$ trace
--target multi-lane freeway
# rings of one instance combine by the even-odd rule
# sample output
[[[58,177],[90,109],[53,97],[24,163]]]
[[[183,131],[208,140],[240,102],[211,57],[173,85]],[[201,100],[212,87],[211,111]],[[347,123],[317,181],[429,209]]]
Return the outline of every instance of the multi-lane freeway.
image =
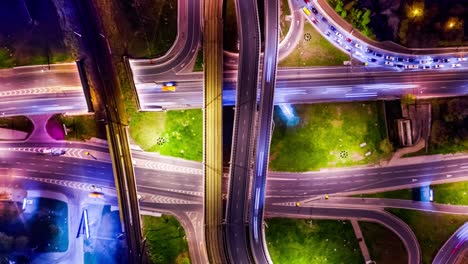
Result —
[[[226,214],[226,230],[225,234],[229,261],[231,263],[250,263],[254,262],[247,237],[246,228],[249,224],[247,220],[249,187],[250,183],[251,164],[255,135],[255,124],[257,105],[257,86],[259,65],[260,47],[260,32],[256,1],[250,0],[244,1],[236,0],[236,13],[238,18],[240,47],[239,62],[239,69],[234,120],[234,125],[231,148],[230,171],[228,195]]]

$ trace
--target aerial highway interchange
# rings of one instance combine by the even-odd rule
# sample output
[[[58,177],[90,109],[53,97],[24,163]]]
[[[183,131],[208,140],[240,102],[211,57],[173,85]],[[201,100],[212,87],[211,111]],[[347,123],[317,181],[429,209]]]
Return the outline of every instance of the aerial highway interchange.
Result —
[[[331,67],[304,69],[294,68],[276,69],[276,57],[294,48],[293,44],[283,45],[295,37],[291,36],[283,43],[274,42],[272,54],[260,54],[259,46],[251,46],[252,38],[260,41],[258,31],[243,44],[239,55],[225,53],[226,70],[223,75],[223,105],[236,105],[238,117],[231,161],[228,186],[223,186],[223,194],[228,196],[226,233],[231,262],[235,262],[233,255],[248,262],[263,263],[270,262],[267,250],[264,246],[263,216],[311,217],[333,219],[363,219],[383,223],[401,238],[408,252],[409,263],[419,263],[421,258],[418,242],[407,225],[384,211],[384,207],[412,208],[418,210],[468,214],[467,208],[435,205],[432,209],[426,204],[398,203],[386,200],[364,199],[361,205],[338,196],[349,193],[362,193],[439,183],[467,180],[468,159],[463,157],[405,166],[345,169],[305,173],[269,172],[266,178],[269,135],[273,104],[369,100],[398,98],[409,89],[417,90],[420,98],[467,95],[467,91],[465,49],[395,50],[371,41],[348,29],[346,22],[331,13],[327,4],[317,1],[312,5],[290,0],[295,15],[302,12],[304,7],[311,9],[311,14],[300,13],[325,36],[338,31],[351,41],[329,39],[338,47],[345,50],[352,44],[351,51],[358,59],[377,65],[370,67]],[[193,263],[206,263],[208,258],[205,242],[203,217],[204,175],[203,164],[131,150],[138,192],[141,196],[140,210],[174,213],[186,230]],[[178,37],[171,50],[163,57],[156,59],[129,60],[142,110],[151,110],[155,104],[166,109],[199,108],[203,106],[204,77],[202,73],[192,73],[187,66],[194,62],[197,48],[201,45],[202,1],[180,1],[179,14],[186,18],[179,21]],[[29,177],[27,181],[87,191],[92,183],[108,189],[110,202],[117,204],[116,193],[112,167],[107,146],[64,142],[25,142],[1,142],[0,147],[6,151],[2,155],[2,167],[15,171],[15,177]],[[0,112],[5,116],[54,113],[59,112],[87,112],[87,107],[75,64],[63,64],[45,68],[41,65],[0,71],[0,94],[9,101],[1,101]],[[266,95],[264,89],[271,93],[264,105],[260,105],[259,136],[252,137],[259,84],[274,86],[261,89],[260,103]],[[75,153],[52,159],[40,153],[40,149],[52,146],[67,149],[67,153]],[[178,83],[177,93],[163,93],[157,87],[163,82],[175,79]],[[238,1],[239,12],[257,12],[250,1]],[[454,254],[439,253],[435,263],[454,263]],[[102,160],[89,160],[84,151],[100,152]],[[462,227],[453,237],[466,239],[466,227]],[[450,239],[440,252],[447,252],[447,248],[461,245]],[[437,65],[436,59],[447,60],[441,64],[446,66],[427,69],[423,65]],[[244,223],[246,214],[250,214],[252,229],[246,230]],[[254,182],[250,181],[250,163],[254,156]],[[252,28],[245,24],[241,18],[239,23],[247,28],[239,36],[248,35]],[[267,37],[269,30],[278,31],[276,24],[266,27]],[[245,153],[238,160],[234,156],[245,147]],[[303,17],[292,16],[301,23],[291,23],[301,25]],[[366,57],[355,53],[360,51],[371,54]],[[46,167],[57,167],[53,174]],[[290,31],[301,34],[293,25]],[[330,195],[332,199],[323,200],[324,195]],[[253,151],[256,139],[260,145]],[[256,14],[245,18],[255,20]],[[410,69],[405,65],[419,65]],[[296,202],[301,202],[301,207],[294,206]],[[259,74],[260,65],[264,70]]]

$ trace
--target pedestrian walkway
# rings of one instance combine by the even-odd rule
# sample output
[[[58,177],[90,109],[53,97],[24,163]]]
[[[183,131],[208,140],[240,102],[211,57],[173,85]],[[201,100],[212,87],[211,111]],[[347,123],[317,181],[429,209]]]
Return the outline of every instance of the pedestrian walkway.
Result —
[[[51,115],[31,115],[27,117],[32,121],[32,122],[34,126],[34,129],[30,136],[28,137],[27,141],[42,142],[52,142],[56,140],[52,138],[47,131],[46,127],[47,121],[53,116]]]
[[[359,245],[360,248],[365,261],[365,263],[367,263],[371,261],[370,255],[366,244],[362,234],[362,232],[359,225],[357,220],[356,219],[352,219],[351,222],[354,232],[358,241]]]
[[[424,148],[425,146],[425,141],[422,137],[416,144],[410,147],[402,148],[397,150],[394,154],[391,159],[388,163],[387,166],[396,166],[400,165],[399,163],[406,158],[403,158],[401,157],[407,154],[416,152]]]

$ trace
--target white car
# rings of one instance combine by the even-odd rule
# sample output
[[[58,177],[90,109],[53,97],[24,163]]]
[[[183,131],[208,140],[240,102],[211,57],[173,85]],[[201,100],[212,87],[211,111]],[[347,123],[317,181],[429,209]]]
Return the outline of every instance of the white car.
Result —
[[[393,61],[396,59],[392,56],[387,55],[386,57],[385,55],[385,59],[388,60]]]
[[[426,64],[432,62],[431,60],[420,60],[419,63],[422,64]]]
[[[435,67],[433,68],[442,68],[445,66],[441,64],[437,64],[433,66]]]
[[[418,65],[410,64],[409,65],[405,65],[405,69],[417,69],[418,67]]]
[[[356,48],[361,49],[362,49],[362,46],[358,43],[356,43],[355,46]]]
[[[455,68],[461,67],[461,64],[459,63],[455,63],[457,64],[452,64],[452,67]]]
[[[338,36],[341,40],[343,37],[343,35],[339,32],[338,31],[335,33],[337,37]]]
[[[462,61],[467,61],[468,59],[468,58],[464,57],[460,58],[457,58],[457,61],[461,62]]]
[[[355,54],[358,56],[363,56],[363,54],[359,51],[355,51]]]
[[[385,65],[392,66],[394,65],[394,63],[389,61],[385,61]]]

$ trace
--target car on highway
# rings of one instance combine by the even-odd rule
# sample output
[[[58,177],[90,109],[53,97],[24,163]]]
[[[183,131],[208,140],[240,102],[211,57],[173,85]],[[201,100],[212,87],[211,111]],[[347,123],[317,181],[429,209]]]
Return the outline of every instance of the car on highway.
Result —
[[[314,18],[312,18],[312,22],[316,25],[318,25],[319,22]]]
[[[397,64],[394,66],[400,69],[403,69],[405,66],[401,64]]]
[[[374,58],[368,58],[367,60],[370,62],[375,62],[378,61]]]
[[[91,191],[88,195],[88,197],[93,198],[98,198],[100,199],[104,198],[104,194],[102,192],[94,191],[92,193]]]
[[[312,15],[311,14],[310,11],[307,7],[303,7],[303,12],[308,16]]]
[[[461,67],[461,64],[460,63],[456,63],[451,65],[453,66],[451,67],[456,68]]]
[[[347,45],[346,44],[345,48],[347,51],[351,51],[352,49],[352,47]]]
[[[388,55],[386,56],[385,57],[386,60],[394,61],[395,59],[395,57]]]
[[[422,64],[427,64],[432,62],[432,60],[431,60],[425,59],[427,60],[420,60],[419,63]]]
[[[394,63],[389,61],[385,61],[385,65],[392,66],[394,65]]]
[[[437,64],[433,66],[435,67],[434,68],[438,69],[436,68],[442,68],[445,66],[442,64]]]
[[[331,34],[332,33],[328,30],[325,32],[326,36],[330,36]]]
[[[318,12],[316,8],[312,7],[311,9],[314,14],[318,14]]]
[[[375,52],[373,54],[374,56],[382,58],[384,56],[382,54]]]
[[[301,206],[300,205],[300,202],[296,202],[295,205],[297,207]]]
[[[396,61],[401,62],[405,61],[404,60],[403,58],[399,57],[398,58],[397,56]]]
[[[346,38],[346,41],[350,43],[353,41],[349,38]]]
[[[410,63],[414,62],[414,59],[412,58],[405,58],[404,61],[407,62],[412,62]]]
[[[162,91],[164,92],[171,91],[176,91],[176,83],[174,82],[164,82],[162,87]]]
[[[41,148],[40,153],[46,154],[50,154],[51,152],[51,148],[44,148],[46,149],[42,149]]]
[[[362,47],[359,43],[355,43],[355,47],[359,49],[362,49]]]
[[[428,65],[423,65],[425,66],[420,66],[420,69],[428,69],[432,68]]]
[[[408,64],[410,65],[405,65],[405,69],[418,69],[418,65],[412,64]]]
[[[330,25],[329,27],[334,33],[336,30],[336,28],[334,26]]]
[[[369,48],[367,48],[366,51],[366,53],[373,53],[373,50]]]
[[[335,34],[337,36],[341,39],[343,38],[343,36],[340,32],[336,31]]]
[[[358,56],[363,56],[363,54],[359,51],[355,51],[355,54]]]
[[[53,156],[58,156],[63,155],[67,152],[63,149],[52,148],[50,154]]]
[[[467,61],[468,59],[468,58],[464,57],[460,57],[462,58],[457,58],[457,61],[461,62],[462,61]]]
[[[326,18],[322,16],[321,20],[324,22],[327,22],[327,19]]]

